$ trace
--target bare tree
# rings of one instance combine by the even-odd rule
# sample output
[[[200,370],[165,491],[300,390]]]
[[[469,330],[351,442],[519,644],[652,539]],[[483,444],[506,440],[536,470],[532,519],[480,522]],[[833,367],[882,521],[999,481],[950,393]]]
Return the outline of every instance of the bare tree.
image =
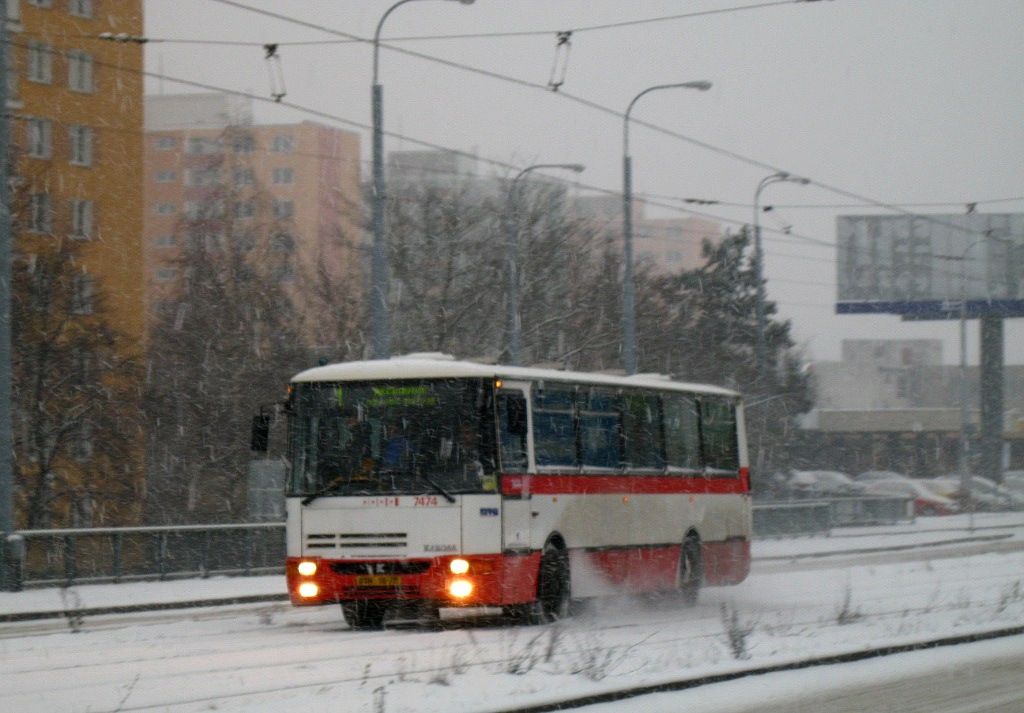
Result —
[[[12,305],[13,347],[13,403],[20,520],[26,528],[99,525],[136,520],[141,500],[139,446],[141,439],[138,385],[138,362],[122,336],[110,327],[100,282],[81,268],[80,255],[85,244],[72,238],[37,235],[29,242],[23,241],[14,266],[14,299]]]
[[[283,401],[286,381],[297,369],[310,365],[311,357],[295,298],[295,237],[273,213],[271,199],[257,183],[237,186],[224,180],[213,180],[192,214],[180,223],[177,233],[183,250],[177,264],[180,280],[171,296],[158,304],[150,334],[146,397],[148,432],[147,454],[150,497],[148,501],[150,520],[169,522],[223,521],[243,519],[246,513],[245,489],[249,457],[249,423],[260,405]],[[213,177],[236,176],[238,155],[215,157],[208,169]]]

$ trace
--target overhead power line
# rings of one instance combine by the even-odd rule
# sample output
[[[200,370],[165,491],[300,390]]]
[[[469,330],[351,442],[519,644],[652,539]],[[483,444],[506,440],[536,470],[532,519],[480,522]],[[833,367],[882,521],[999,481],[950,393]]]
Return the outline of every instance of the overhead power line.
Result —
[[[388,42],[403,42],[505,38],[551,36],[567,33],[572,34],[592,32],[676,21],[716,15],[730,14],[799,3],[812,2],[816,0],[774,0],[767,2],[639,19],[587,26],[533,30],[395,36],[383,38]],[[238,46],[263,46],[262,42],[174,38],[143,37],[105,34],[99,38],[120,41],[152,42],[157,43]],[[278,46],[316,46],[364,43],[368,39],[352,37],[343,39],[328,40],[279,41]]]
[[[470,73],[545,92],[574,102],[619,119],[626,119],[623,112],[562,90],[553,93],[547,85],[427,54],[380,42],[379,46],[395,52]],[[656,132],[738,161],[770,173],[788,173],[792,175],[801,175],[796,171],[791,171],[640,119],[631,118],[633,124],[642,126]],[[806,177],[811,185],[850,199],[929,222],[972,235],[981,235],[977,231],[927,215],[919,214],[890,203],[811,178]],[[211,0],[215,2],[286,22],[359,42],[372,43],[370,39],[323,25],[245,4],[236,0]]]
[[[276,101],[272,98],[210,84],[97,60],[94,60],[94,66],[107,68],[132,74],[165,80],[192,87],[286,107],[301,113],[365,130],[371,129],[367,124],[321,110],[287,101]],[[469,152],[390,131],[384,131],[385,135],[433,150],[442,151],[462,156],[511,172],[519,171],[521,167],[506,161],[481,156]],[[649,199],[642,200],[646,204],[741,227],[748,226],[746,222]],[[772,242],[806,243],[835,250],[835,243],[806,235],[790,230],[786,231],[765,227],[763,231],[787,237],[777,238]],[[622,191],[538,173],[548,180],[572,185],[603,194],[621,197]],[[24,48],[28,46],[8,37],[5,44]],[[230,0],[213,0],[217,2],[248,7]],[[50,48],[52,53],[66,55],[68,51]],[[917,214],[909,214],[927,220],[928,216]],[[614,111],[604,107],[604,111]]]

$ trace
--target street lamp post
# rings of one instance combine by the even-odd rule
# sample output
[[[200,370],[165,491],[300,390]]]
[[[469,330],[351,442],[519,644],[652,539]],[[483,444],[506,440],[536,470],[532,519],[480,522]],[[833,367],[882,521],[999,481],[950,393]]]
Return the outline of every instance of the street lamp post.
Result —
[[[635,374],[637,369],[635,313],[635,289],[633,265],[632,202],[632,179],[631,158],[629,152],[629,122],[631,111],[638,100],[645,95],[656,90],[679,88],[707,91],[712,85],[710,81],[699,80],[687,82],[652,86],[642,91],[634,97],[628,106],[624,116],[623,137],[623,237],[624,241],[623,252],[624,265],[623,282],[622,328],[623,334],[623,364],[627,374]]]
[[[506,302],[506,325],[508,364],[518,365],[520,357],[521,330],[519,316],[518,279],[518,236],[519,230],[518,207],[518,182],[530,172],[540,169],[562,169],[580,173],[586,168],[581,164],[535,164],[522,169],[511,181],[507,197],[506,256],[507,283]]]
[[[759,223],[760,205],[760,195],[763,189],[773,183],[786,182],[797,183],[803,185],[809,184],[809,179],[793,176],[786,172],[777,172],[761,180],[756,189],[754,199],[753,225],[755,276],[757,282],[755,308],[756,316],[755,364],[757,380],[763,380],[766,357],[766,293],[764,281],[763,250]]]
[[[389,279],[389,269],[384,221],[386,193],[383,171],[383,88],[379,81],[379,55],[381,30],[387,17],[398,7],[414,0],[399,0],[385,11],[378,22],[373,41],[372,110],[372,223],[373,236],[371,266],[371,295],[372,351],[374,358],[387,358],[390,353],[390,342],[388,308],[387,302]],[[453,0],[466,5],[472,4],[475,0]]]

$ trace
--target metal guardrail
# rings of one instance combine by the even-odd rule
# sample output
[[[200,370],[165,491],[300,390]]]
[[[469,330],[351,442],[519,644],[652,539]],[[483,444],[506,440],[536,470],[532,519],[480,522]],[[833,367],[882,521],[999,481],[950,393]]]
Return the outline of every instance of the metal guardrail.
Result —
[[[796,501],[757,504],[753,505],[753,530],[755,537],[781,537],[793,535],[807,535],[828,533],[832,525],[832,508],[828,501]]]
[[[286,554],[284,522],[271,523],[36,530],[21,530],[7,537],[10,588],[15,591],[24,587],[67,586],[76,583],[98,583],[227,575],[282,573]],[[828,533],[835,526],[886,524],[913,519],[912,501],[903,497],[844,497],[825,500],[802,500],[758,503],[753,506],[754,537],[779,537]]]
[[[284,522],[273,523],[33,530],[20,530],[8,536],[10,581],[12,592],[24,587],[67,586],[73,583],[98,583],[227,575],[244,575],[282,572],[285,555]]]
[[[845,496],[828,499],[766,502],[753,504],[753,529],[755,537],[779,537],[828,533],[833,527],[881,525],[914,520],[913,500],[903,496]]]

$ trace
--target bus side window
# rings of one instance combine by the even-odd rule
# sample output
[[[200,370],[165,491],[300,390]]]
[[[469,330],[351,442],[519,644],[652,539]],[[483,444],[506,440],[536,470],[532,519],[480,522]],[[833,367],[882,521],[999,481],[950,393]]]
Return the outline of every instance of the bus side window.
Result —
[[[501,464],[503,472],[525,472],[527,468],[527,431],[526,402],[524,397],[521,393],[507,391],[498,393],[497,398],[499,425],[499,439]]]
[[[583,467],[619,468],[623,461],[621,450],[621,399],[617,393],[595,387],[581,392],[580,413],[580,434],[582,446],[582,463]]]
[[[575,388],[555,385],[534,392],[533,417],[535,459],[537,466],[561,466],[576,467],[577,461],[574,402],[575,398]]]
[[[661,418],[660,404],[656,394],[638,391],[623,394],[623,416],[624,466],[628,468],[645,469],[664,469],[665,459],[662,448],[660,428]]]
[[[702,449],[707,467],[714,471],[729,471],[737,474],[739,466],[735,407],[729,400],[719,397],[703,397],[700,405],[701,417]]]
[[[666,460],[668,466],[690,470],[699,470],[701,466],[701,445],[697,405],[693,396],[678,393],[664,395],[663,401]]]

